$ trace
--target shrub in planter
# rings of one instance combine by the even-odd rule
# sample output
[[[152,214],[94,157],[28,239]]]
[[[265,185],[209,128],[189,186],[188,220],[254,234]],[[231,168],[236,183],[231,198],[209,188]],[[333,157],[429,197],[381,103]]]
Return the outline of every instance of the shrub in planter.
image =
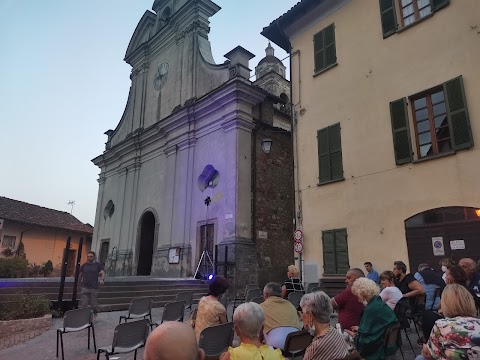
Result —
[[[42,267],[41,272],[45,277],[49,275],[53,270],[53,264],[51,260],[46,261]]]
[[[28,266],[28,261],[25,259],[17,257],[10,257],[8,258],[0,258],[0,278],[13,278],[25,276],[28,272],[27,268]]]
[[[19,294],[14,296],[11,302],[1,308],[0,309],[0,320],[14,320],[41,317],[47,314],[50,314],[51,301],[43,295],[33,294],[26,294]]]
[[[4,255],[6,257],[10,257],[14,255],[15,254],[13,250],[11,248],[7,248],[2,251],[2,255]]]

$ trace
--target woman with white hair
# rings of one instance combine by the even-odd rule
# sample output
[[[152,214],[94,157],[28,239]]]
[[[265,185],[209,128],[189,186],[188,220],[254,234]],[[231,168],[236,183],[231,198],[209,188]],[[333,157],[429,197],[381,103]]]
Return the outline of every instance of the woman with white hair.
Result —
[[[287,298],[290,293],[293,292],[300,292],[304,293],[304,289],[301,281],[299,277],[299,269],[294,265],[289,265],[288,268],[287,274],[287,278],[284,282],[284,284],[282,287],[282,296],[283,298]]]
[[[330,360],[345,357],[348,353],[348,345],[344,337],[334,327],[330,325],[330,316],[333,311],[331,300],[326,293],[321,291],[310,293],[303,296],[300,302],[302,310],[302,320],[306,329],[314,330],[315,337],[312,342],[307,348],[304,356],[304,360]]]
[[[345,331],[354,337],[355,346],[359,354],[366,360],[377,360],[384,359],[389,355],[393,355],[401,344],[397,344],[387,347],[384,344],[385,335],[388,328],[398,323],[396,316],[390,307],[384,303],[379,294],[379,288],[375,282],[366,278],[359,278],[352,284],[352,293],[357,296],[358,300],[366,306],[360,320],[359,326]]]
[[[223,353],[219,360],[284,360],[280,349],[275,350],[267,345],[261,343],[261,336],[265,319],[263,311],[257,303],[249,302],[240,305],[235,311],[233,315],[233,322],[236,333],[241,343],[240,346],[235,348],[229,347],[227,352]]]
[[[445,288],[442,294],[441,303],[442,312],[445,317],[436,321],[429,338],[428,343],[423,345],[422,354],[416,358],[417,360],[434,359],[469,359],[478,358],[480,353],[480,321],[476,316],[477,311],[474,300],[468,290],[463,286],[459,284],[449,284]]]

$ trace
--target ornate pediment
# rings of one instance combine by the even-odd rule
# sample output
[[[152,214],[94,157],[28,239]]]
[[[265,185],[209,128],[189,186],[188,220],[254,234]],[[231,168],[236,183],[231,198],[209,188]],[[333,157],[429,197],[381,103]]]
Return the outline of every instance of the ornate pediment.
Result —
[[[128,63],[128,58],[143,44],[149,41],[154,34],[154,30],[156,18],[156,15],[152,12],[147,10],[142,17],[137,26],[131,39],[125,55],[125,59]]]

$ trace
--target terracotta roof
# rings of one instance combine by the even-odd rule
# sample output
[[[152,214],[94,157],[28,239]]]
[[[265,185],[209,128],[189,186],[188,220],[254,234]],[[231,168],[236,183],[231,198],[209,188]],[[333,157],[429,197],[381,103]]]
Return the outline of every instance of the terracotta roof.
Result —
[[[93,227],[88,224],[84,224],[72,215],[66,212],[51,209],[11,199],[4,197],[0,197],[0,219],[4,219],[12,221],[26,224],[59,229],[86,234],[93,234]]]
[[[264,28],[261,34],[279,46],[286,51],[290,51],[290,42],[283,32],[284,28],[310,12],[314,8],[325,0],[302,0],[299,2],[288,11],[273,21],[268,26]]]

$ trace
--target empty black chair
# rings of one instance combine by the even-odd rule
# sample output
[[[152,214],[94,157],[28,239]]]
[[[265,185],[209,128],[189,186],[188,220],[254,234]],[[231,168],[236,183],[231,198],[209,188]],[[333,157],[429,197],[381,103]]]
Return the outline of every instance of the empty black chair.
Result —
[[[318,283],[309,283],[307,286],[305,293],[310,293],[314,292],[313,289],[318,288],[320,287]]]
[[[254,289],[259,289],[258,285],[253,285],[251,284],[246,286],[244,294],[239,297],[234,298],[233,309],[234,312],[237,306],[246,301],[246,297],[249,290]]]
[[[287,335],[285,342],[284,351],[283,349],[282,353],[284,357],[295,357],[303,354],[308,346],[311,344],[313,338],[308,331],[301,330],[299,331],[293,332]]]
[[[262,297],[263,295],[263,291],[260,289],[252,289],[248,291],[245,298],[245,302],[249,302],[252,301],[253,298]]]
[[[166,321],[179,321],[183,322],[184,316],[185,307],[185,303],[182,301],[178,301],[174,302],[168,303],[164,306],[162,317],[161,323],[162,323]]]
[[[148,336],[150,323],[148,319],[144,319],[125,323],[116,326],[113,339],[111,346],[103,347],[99,348],[97,354],[97,360],[99,360],[102,353],[104,353],[107,360],[108,360],[111,355],[135,352],[134,360],[136,360],[137,352],[138,348],[144,347]]]
[[[63,322],[63,327],[58,329],[57,330],[56,353],[56,357],[58,357],[58,353],[59,337],[60,339],[62,356],[62,360],[64,359],[63,334],[80,331],[88,328],[88,349],[90,349],[90,327],[92,330],[92,334],[94,346],[94,350],[96,353],[96,345],[94,328],[93,323],[93,310],[89,308],[80,309],[72,310],[65,312]]]
[[[384,345],[385,351],[385,355],[389,356],[395,354],[398,348],[399,349],[404,360],[403,350],[402,352],[401,328],[400,324],[395,324],[387,329],[385,336]]]
[[[304,295],[303,292],[292,292],[288,295],[287,300],[291,302],[296,309],[299,307],[302,296]]]
[[[264,297],[262,296],[258,297],[256,297],[252,299],[251,298],[251,302],[256,302],[254,303],[260,304],[264,302]]]
[[[191,292],[185,292],[177,293],[176,297],[176,301],[184,301],[185,305],[185,308],[189,308],[191,310],[192,305],[193,303],[193,299],[194,293],[190,291]]]
[[[394,312],[397,317],[398,321],[399,321],[400,329],[403,330],[412,350],[412,351],[415,356],[415,351],[408,335],[407,331],[410,327],[409,323],[409,319],[411,312],[410,308],[409,307],[409,303],[407,299],[403,299],[399,301],[398,301],[395,307]]]
[[[230,322],[223,324],[206,328],[201,332],[199,340],[199,348],[203,349],[207,360],[219,359],[220,355],[228,349],[228,347],[232,345],[234,334],[234,327],[233,322]]]
[[[153,299],[147,297],[145,298],[136,298],[131,300],[129,306],[128,315],[124,316],[120,316],[119,323],[120,324],[123,318],[126,323],[128,319],[137,319],[149,317],[151,323],[152,321],[152,317],[151,313],[153,304]]]

